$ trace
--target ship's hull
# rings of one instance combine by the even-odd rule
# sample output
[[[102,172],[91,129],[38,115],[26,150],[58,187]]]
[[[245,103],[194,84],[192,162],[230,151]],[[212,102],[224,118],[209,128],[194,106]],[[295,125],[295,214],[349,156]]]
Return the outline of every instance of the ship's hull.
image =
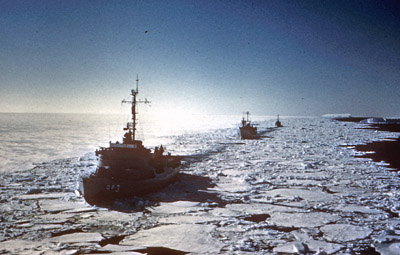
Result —
[[[257,131],[257,129],[253,127],[240,127],[240,132],[242,140],[243,139],[255,139],[259,138]]]
[[[152,178],[141,180],[131,180],[124,178],[112,177],[112,178],[93,175],[82,179],[83,191],[83,195],[86,201],[90,204],[97,204],[106,203],[115,199],[126,198],[143,195],[152,192],[156,191],[168,185],[176,180],[180,169],[179,168],[165,168],[163,172],[159,174],[156,174],[154,178]]]

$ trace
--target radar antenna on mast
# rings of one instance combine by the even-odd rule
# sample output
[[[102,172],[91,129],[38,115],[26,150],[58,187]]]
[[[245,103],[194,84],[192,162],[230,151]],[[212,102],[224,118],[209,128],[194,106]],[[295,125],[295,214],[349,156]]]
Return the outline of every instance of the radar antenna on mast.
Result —
[[[138,87],[139,79],[137,74],[136,85],[136,91],[138,94]]]
[[[132,124],[132,126],[127,123],[127,127],[123,129],[128,131],[127,135],[131,136],[133,142],[134,141],[135,141],[136,126],[137,122],[136,115],[137,114],[136,109],[136,103],[141,103],[150,104],[151,102],[146,99],[147,100],[137,100],[136,97],[138,93],[138,87],[139,79],[137,74],[136,85],[136,90],[132,89],[131,91],[132,101],[122,100],[122,103],[131,103]]]

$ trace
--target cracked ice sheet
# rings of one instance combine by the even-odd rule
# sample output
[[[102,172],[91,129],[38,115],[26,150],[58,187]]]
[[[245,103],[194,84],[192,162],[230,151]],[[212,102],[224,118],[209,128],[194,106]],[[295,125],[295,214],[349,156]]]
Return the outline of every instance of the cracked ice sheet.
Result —
[[[74,195],[73,193],[65,192],[61,193],[50,193],[44,194],[46,193],[34,194],[27,194],[16,196],[19,198],[17,199],[26,200],[33,200],[52,199],[67,199],[73,197]]]
[[[276,213],[280,213],[284,212],[291,213],[298,213],[303,212],[303,213],[307,212],[305,209],[293,207],[290,207],[282,205],[265,204],[259,203],[254,203],[250,204],[230,204],[226,206],[226,210],[221,213],[222,215],[231,215],[244,216],[250,214],[256,214],[269,213],[267,214]],[[228,210],[232,213],[228,214],[227,209]]]
[[[78,232],[80,233],[76,233],[61,235],[62,236],[53,237],[49,239],[50,242],[61,243],[97,243],[104,239],[100,233],[92,233]]]
[[[376,249],[376,251],[380,253],[382,255],[387,255],[400,254],[400,242],[395,242],[397,243],[383,243],[375,245]]]
[[[208,223],[215,222],[221,220],[221,218],[211,212],[207,212],[211,209],[205,207],[201,207],[201,203],[196,202],[182,201],[178,201],[171,203],[162,203],[158,206],[151,209],[152,215],[159,217],[159,223],[168,224],[187,224],[191,223],[193,224]]]
[[[320,228],[323,233],[324,238],[328,240],[328,241],[337,242],[344,242],[353,241],[359,239],[363,239],[367,237],[372,233],[372,229],[370,229],[366,227],[357,226],[348,224],[330,224],[332,225],[327,225]]]
[[[160,205],[152,208],[150,210],[154,215],[171,214],[187,213],[197,211],[202,209],[200,206],[202,205],[198,202],[184,201],[175,201],[177,202],[165,203],[160,203]]]
[[[339,211],[351,213],[356,212],[366,214],[379,214],[383,212],[381,211],[376,209],[372,209],[368,207],[364,206],[356,205],[339,205],[334,208]]]
[[[187,252],[205,254],[203,253],[218,254],[224,244],[210,235],[214,230],[216,226],[193,224],[181,224],[179,225],[164,225],[141,231],[133,235],[126,237],[119,245],[144,246],[148,247],[153,246],[160,246],[168,248]]]
[[[94,208],[88,207],[88,205],[82,202],[72,202],[59,199],[54,199],[50,200],[46,199],[47,200],[38,200],[39,205],[41,209],[49,213],[56,213],[71,210],[84,209],[82,208],[94,210],[92,209]]]
[[[158,222],[164,224],[209,224],[217,222],[223,220],[227,215],[219,215],[213,212],[216,210],[208,207],[199,207],[200,203],[192,207],[187,207],[187,205],[194,204],[193,202],[187,202],[179,201],[176,207],[176,203],[164,204],[159,207],[153,208],[152,215],[158,217]]]
[[[68,214],[70,215],[64,214],[44,214],[42,215],[35,216],[34,215],[33,220],[36,224],[40,223],[45,224],[64,224],[74,218],[74,215]]]
[[[287,188],[283,189],[276,189],[262,193],[263,196],[268,197],[274,197],[291,200],[292,199],[296,197],[298,197],[302,199],[303,200],[310,202],[310,201],[317,202],[330,201],[334,199],[334,196],[325,192],[324,192],[317,190],[298,189],[294,188],[292,189]]]
[[[275,247],[273,250],[274,252],[290,254],[299,254],[298,249],[295,247],[299,244],[307,245],[308,249],[313,253],[315,253],[319,251],[323,251],[327,254],[332,254],[342,249],[344,246],[339,244],[323,242],[324,241],[308,240],[307,241],[301,242],[290,242],[286,244],[279,246]]]
[[[17,254],[20,253],[25,250],[30,250],[39,246],[37,242],[21,240],[10,240],[2,242],[1,243],[1,249]]]
[[[145,247],[129,246],[115,245],[109,244],[102,247],[97,250],[98,254],[104,254],[123,255],[143,255],[143,253],[135,252],[138,250],[145,249]]]
[[[285,188],[283,189],[276,189],[257,194],[258,195],[250,200],[252,201],[262,203],[272,203],[281,205],[285,205],[289,207],[308,208],[312,206],[318,206],[322,204],[330,203],[335,200],[335,196],[317,189],[312,190],[297,188],[288,189],[290,188]]]
[[[176,215],[164,217],[159,219],[159,223],[166,224],[210,224],[221,221],[221,218],[219,217],[214,216],[205,214],[202,214],[198,215]]]
[[[322,226],[329,223],[334,222],[340,219],[340,217],[329,213],[318,212],[304,213],[287,213],[280,212],[276,213],[271,213],[271,218],[267,221],[278,226],[289,227],[304,228],[317,227]]]
[[[128,214],[129,213],[125,213],[114,211],[100,210],[98,211],[93,213],[91,219],[99,222],[107,222],[115,220],[116,221],[121,222],[125,222],[135,220],[136,216],[137,218],[136,214],[132,213]]]
[[[232,193],[242,193],[251,192],[253,189],[252,185],[248,183],[246,183],[243,176],[235,177],[229,176],[231,177],[226,177],[220,178],[220,182],[218,183],[217,187],[212,190],[215,190],[221,192],[226,192],[227,194]]]

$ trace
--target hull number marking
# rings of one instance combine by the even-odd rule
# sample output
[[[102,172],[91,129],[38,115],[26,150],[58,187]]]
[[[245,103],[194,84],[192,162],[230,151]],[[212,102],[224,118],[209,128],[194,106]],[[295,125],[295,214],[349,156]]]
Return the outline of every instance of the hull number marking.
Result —
[[[113,192],[117,192],[115,193],[119,192],[120,188],[120,185],[113,185],[115,184],[111,185],[109,184],[107,185],[106,186],[106,190],[112,191]]]

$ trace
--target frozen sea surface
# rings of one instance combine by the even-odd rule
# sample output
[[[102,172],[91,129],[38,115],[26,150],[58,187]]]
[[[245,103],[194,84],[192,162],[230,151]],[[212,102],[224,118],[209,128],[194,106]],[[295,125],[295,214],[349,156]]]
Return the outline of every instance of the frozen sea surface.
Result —
[[[0,184],[1,238],[0,251],[18,254],[37,254],[56,252],[61,254],[94,253],[137,254],[354,254],[400,254],[400,190],[398,172],[388,170],[383,163],[376,163],[368,159],[355,158],[354,145],[389,138],[397,138],[399,133],[379,132],[368,129],[355,129],[360,124],[337,122],[322,118],[282,118],[283,128],[272,128],[273,120],[259,122],[259,129],[263,134],[263,138],[256,140],[241,140],[236,127],[215,130],[211,132],[191,133],[164,137],[168,143],[167,148],[177,154],[186,155],[180,180],[159,192],[140,198],[115,202],[110,208],[90,207],[75,191],[80,175],[87,173],[96,160],[93,154],[40,164],[30,171],[3,173]]]

